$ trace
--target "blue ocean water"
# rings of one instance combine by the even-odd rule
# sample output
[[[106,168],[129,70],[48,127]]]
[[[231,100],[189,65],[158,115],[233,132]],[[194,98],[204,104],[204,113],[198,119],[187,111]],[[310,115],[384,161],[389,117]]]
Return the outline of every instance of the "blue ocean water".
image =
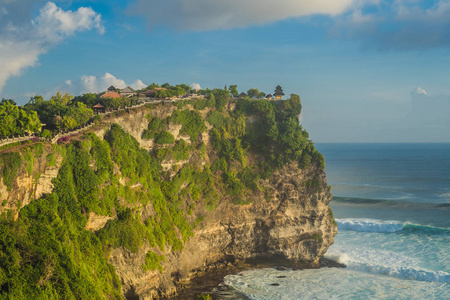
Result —
[[[332,187],[334,198],[331,204],[339,231],[334,243],[326,253],[326,257],[344,264],[346,268],[324,268],[316,270],[293,270],[281,271],[273,269],[251,270],[225,277],[225,284],[250,299],[441,299],[450,299],[450,144],[315,144],[326,159],[326,169],[328,182]]]

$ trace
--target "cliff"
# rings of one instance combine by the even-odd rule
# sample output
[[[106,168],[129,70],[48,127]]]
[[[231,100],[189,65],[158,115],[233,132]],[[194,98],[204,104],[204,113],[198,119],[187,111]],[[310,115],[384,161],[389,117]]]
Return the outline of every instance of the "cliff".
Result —
[[[37,142],[1,150],[2,178],[0,183],[1,205],[0,278],[1,293],[12,298],[45,296],[53,298],[129,298],[150,299],[174,295],[187,285],[191,279],[209,270],[252,259],[278,258],[295,265],[317,266],[319,259],[333,242],[337,229],[328,205],[332,199],[323,169],[323,157],[317,152],[298,122],[301,107],[300,100],[295,97],[283,102],[255,101],[227,102],[225,106],[205,100],[198,100],[152,105],[105,118],[86,132],[70,137],[70,141],[55,145]]]

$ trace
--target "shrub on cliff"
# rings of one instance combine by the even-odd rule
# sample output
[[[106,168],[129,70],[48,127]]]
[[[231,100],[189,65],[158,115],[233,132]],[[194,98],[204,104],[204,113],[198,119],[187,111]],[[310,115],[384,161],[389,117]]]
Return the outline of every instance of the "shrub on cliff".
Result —
[[[163,131],[155,135],[155,143],[158,144],[172,144],[175,142],[175,138],[174,137],[171,133],[166,131]]]
[[[196,142],[199,134],[203,132],[207,129],[202,117],[198,112],[191,110],[186,109],[182,111],[178,110],[174,111],[168,121],[176,124],[180,124],[183,126],[180,130],[180,134],[185,134],[189,135],[192,142]]]
[[[17,172],[22,164],[22,159],[21,155],[17,152],[13,152],[9,153],[5,153],[0,156],[0,161],[3,166],[2,175],[4,184],[7,186],[8,190],[11,190],[13,181],[16,178]]]
[[[299,95],[292,94],[289,99],[281,102],[260,100],[253,101],[243,99],[238,101],[235,114],[241,113],[256,118],[256,121],[249,126],[245,137],[246,145],[252,150],[264,156],[266,161],[276,169],[292,161],[297,161],[300,167],[305,168],[312,162],[318,163],[319,167],[324,168],[325,163],[323,157],[315,148],[312,142],[308,140],[308,134],[299,123],[299,117],[302,107]]]

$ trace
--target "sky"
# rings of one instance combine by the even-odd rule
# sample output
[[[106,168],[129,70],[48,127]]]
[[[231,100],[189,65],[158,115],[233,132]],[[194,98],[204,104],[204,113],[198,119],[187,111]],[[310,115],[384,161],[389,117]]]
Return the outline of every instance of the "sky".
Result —
[[[109,86],[141,88],[151,83],[195,84],[205,88],[218,88],[237,83],[239,92],[255,87],[266,93],[273,93],[276,85],[281,85],[286,95],[293,93],[300,95],[303,107],[301,122],[314,142],[450,142],[450,16],[450,0],[221,0],[96,0],[92,1],[74,0],[0,0],[0,98],[11,98],[23,106],[33,95],[42,95],[48,99],[58,91],[79,95],[84,93],[104,91]]]

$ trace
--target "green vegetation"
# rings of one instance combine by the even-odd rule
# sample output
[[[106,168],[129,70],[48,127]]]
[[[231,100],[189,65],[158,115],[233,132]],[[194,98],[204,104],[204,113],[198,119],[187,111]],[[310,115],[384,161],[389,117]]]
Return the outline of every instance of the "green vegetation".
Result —
[[[308,191],[315,192],[315,193],[320,192],[321,188],[320,181],[318,178],[314,178],[310,180],[304,182],[304,185]]]
[[[166,126],[164,123],[164,121],[157,117],[153,117],[150,115],[148,115],[147,118],[149,121],[148,128],[143,132],[142,137],[144,139],[151,139],[155,138],[155,134],[159,133],[160,132],[166,128]]]
[[[335,226],[337,226],[337,221],[336,223],[334,216],[333,211],[330,207],[329,209],[329,213],[331,217],[332,221]]]
[[[41,124],[36,112],[34,111],[27,112],[27,111],[16,106],[12,100],[5,100],[4,98],[0,104],[0,138],[9,137],[15,135],[22,135],[32,133],[36,133],[40,132],[41,128]]]
[[[12,299],[75,299],[79,298],[100,299],[106,297],[114,299],[121,299],[120,281],[115,273],[114,268],[108,262],[104,246],[96,235],[83,229],[87,219],[85,214],[99,205],[94,196],[97,181],[92,170],[89,166],[90,160],[87,150],[81,148],[80,144],[68,145],[66,158],[57,177],[54,181],[54,192],[44,198],[32,202],[20,210],[19,219],[14,223],[7,218],[0,221],[0,255],[1,285],[0,298],[6,297]],[[15,151],[14,160],[18,162],[20,157]]]
[[[29,175],[31,176],[33,172],[34,162],[35,162],[35,158],[33,154],[29,148],[25,151],[25,152],[23,156],[27,164],[26,165],[26,169]]]
[[[173,135],[169,132],[165,131],[162,131],[155,135],[155,143],[158,144],[173,144],[175,141],[175,139]]]
[[[210,124],[214,127],[216,128],[220,128],[225,125],[225,121],[226,117],[221,113],[217,111],[213,110],[211,110],[208,114],[206,120]]]
[[[48,154],[46,158],[47,164],[47,166],[56,166],[56,157],[54,153],[49,153],[51,154]]]
[[[7,153],[0,155],[0,160],[2,167],[3,165],[2,175],[4,184],[7,186],[8,190],[11,190],[13,181],[16,177],[18,171],[22,164],[22,159],[21,155],[17,152],[10,152],[12,153]]]
[[[314,234],[313,239],[318,240],[319,240],[323,239],[322,235],[318,234]]]
[[[142,245],[147,229],[138,218],[134,216],[133,212],[128,207],[118,213],[118,218],[115,220],[110,220],[103,229],[99,230],[98,236],[104,245],[108,245],[114,248],[122,246],[136,253]]]
[[[248,116],[252,116],[258,120],[249,125],[245,136],[246,146],[252,150],[264,156],[264,161],[268,164],[262,167],[262,173],[271,172],[271,170],[278,168],[292,161],[297,161],[302,168],[307,168],[312,162],[316,163],[323,169],[326,165],[323,157],[315,148],[312,142],[308,140],[309,136],[299,123],[298,117],[301,111],[301,103],[298,95],[292,94],[289,99],[281,102],[273,101],[243,99],[238,101],[235,114],[243,114]]]
[[[149,251],[146,255],[145,262],[146,262],[144,266],[143,267],[144,272],[148,270],[153,270],[151,271],[158,269],[161,273],[163,272],[163,268],[161,265],[161,261],[163,262],[165,261],[165,257],[162,255],[158,255],[155,253],[151,251]]]
[[[38,96],[32,97],[28,103],[24,107],[25,110],[30,113],[36,113],[39,117],[40,121],[46,124],[49,129],[56,130],[71,130],[86,123],[93,115],[92,109],[88,108],[87,105],[80,101],[74,100],[73,96],[67,94],[61,94],[59,92],[49,100],[44,100],[43,96]]]
[[[120,282],[113,267],[108,261],[111,249],[122,247],[136,253],[148,242],[151,248],[146,255],[142,270],[163,272],[165,253],[181,251],[197,226],[202,226],[208,211],[214,210],[220,199],[239,205],[249,205],[256,196],[270,200],[270,190],[260,187],[260,179],[269,178],[274,171],[289,163],[298,163],[303,169],[313,166],[324,167],[324,161],[298,122],[301,107],[300,98],[295,95],[283,102],[245,99],[230,100],[230,95],[237,95],[237,86],[230,86],[230,91],[218,89],[204,91],[205,99],[180,101],[175,104],[178,108],[165,120],[148,114],[149,123],[141,138],[154,140],[158,147],[150,153],[140,147],[138,141],[114,123],[102,139],[92,133],[80,135],[68,142],[44,147],[43,143],[31,143],[14,152],[0,154],[2,180],[10,190],[18,172],[28,172],[36,180],[40,174],[34,170],[38,158],[45,159],[47,166],[56,166],[57,159],[62,161],[58,176],[53,180],[54,191],[20,209],[18,220],[13,222],[14,209],[8,210],[0,218],[0,299],[12,298],[23,299],[118,299],[122,298]],[[96,95],[86,95],[76,98],[60,94],[48,101],[35,97],[26,109],[49,109],[47,120],[55,126],[70,126],[71,118],[79,124],[88,116],[85,105],[97,101]],[[105,226],[95,232],[85,229],[90,213],[111,217]],[[309,192],[319,192],[321,187],[319,178],[313,178],[303,184]],[[181,124],[180,134],[191,140],[176,139],[167,129],[174,124]],[[54,119],[56,107],[65,114],[57,123]],[[212,126],[208,138],[203,135],[207,130],[205,120]],[[235,111],[225,110],[228,103],[237,105]],[[172,163],[164,171],[160,164],[166,160]],[[172,103],[164,103],[165,108],[173,109]],[[163,85],[168,91],[176,91],[171,86]],[[318,234],[311,237],[318,240],[323,238]],[[178,86],[186,93],[188,87]],[[255,99],[262,95],[258,90]]]
[[[193,110],[189,110],[187,109],[182,111],[178,110],[174,111],[168,121],[177,124],[181,124],[182,126],[181,131],[180,129],[180,134],[184,134],[189,135],[192,142],[196,142],[199,134],[203,132],[207,129],[205,124],[200,114]]]

